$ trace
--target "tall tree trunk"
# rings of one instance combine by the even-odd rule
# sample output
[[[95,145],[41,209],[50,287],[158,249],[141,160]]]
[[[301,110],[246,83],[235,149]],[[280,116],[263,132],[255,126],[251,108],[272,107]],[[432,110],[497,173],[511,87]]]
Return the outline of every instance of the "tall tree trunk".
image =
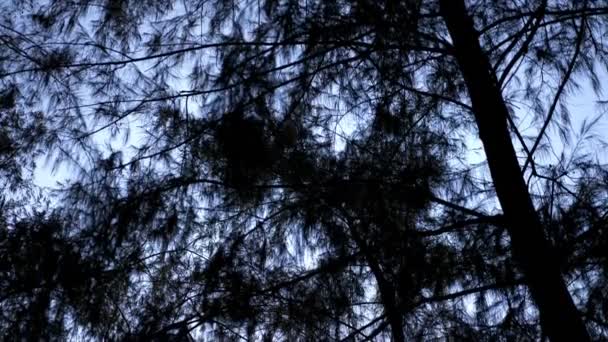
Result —
[[[454,45],[456,58],[468,90],[480,136],[487,158],[489,167],[497,195],[507,220],[509,234],[511,238],[513,254],[522,269],[532,296],[539,310],[543,332],[553,341],[589,341],[590,337],[567,289],[559,267],[552,258],[552,247],[546,238],[523,177],[508,130],[507,123],[508,111],[496,78],[487,56],[481,48],[473,22],[467,11],[464,0],[440,0],[441,14],[446,24]]]
[[[392,284],[386,279],[385,275],[380,266],[380,264],[365,240],[357,230],[356,226],[348,219],[350,232],[357,245],[363,253],[376,281],[387,321],[391,329],[392,342],[405,342],[405,335],[403,329],[403,314],[400,309],[400,305],[397,301],[396,290]]]

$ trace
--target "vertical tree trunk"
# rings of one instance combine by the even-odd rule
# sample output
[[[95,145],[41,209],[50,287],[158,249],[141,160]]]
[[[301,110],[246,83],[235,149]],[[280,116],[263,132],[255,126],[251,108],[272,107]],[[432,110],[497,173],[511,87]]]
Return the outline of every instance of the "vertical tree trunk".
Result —
[[[456,58],[468,90],[480,136],[487,158],[489,167],[497,195],[505,215],[512,244],[512,252],[523,271],[532,296],[539,310],[542,330],[553,341],[589,341],[590,337],[568,291],[558,265],[552,259],[552,248],[546,238],[523,177],[507,127],[507,108],[486,54],[482,50],[471,17],[468,15],[464,0],[440,0],[441,14],[446,24],[454,45]]]
[[[391,329],[392,341],[395,342],[405,342],[405,335],[403,329],[403,314],[400,309],[400,305],[396,300],[396,290],[394,287],[385,277],[378,261],[374,256],[364,238],[362,237],[354,226],[349,224],[350,231],[355,242],[363,253],[376,281],[380,295],[380,298],[383,306],[387,321]]]

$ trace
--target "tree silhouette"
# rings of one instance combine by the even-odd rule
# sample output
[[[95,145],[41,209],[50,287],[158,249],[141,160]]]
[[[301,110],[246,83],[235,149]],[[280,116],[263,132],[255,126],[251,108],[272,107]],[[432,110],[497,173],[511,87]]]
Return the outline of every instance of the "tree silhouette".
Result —
[[[494,1],[482,0],[320,1],[308,0],[194,0],[172,1],[8,1],[0,6],[0,179],[5,190],[0,207],[0,329],[5,339],[51,340],[69,338],[148,341],[217,340],[355,341],[386,340],[526,340],[579,341],[608,339],[606,200],[608,171],[593,151],[604,142],[593,131],[601,116],[580,120],[580,130],[571,123],[567,100],[587,81],[601,95],[600,68],[608,67],[605,42],[608,5],[605,1],[543,0]],[[32,172],[44,157],[69,178],[49,193],[38,188]],[[483,161],[475,162],[470,149],[477,139],[483,146]]]

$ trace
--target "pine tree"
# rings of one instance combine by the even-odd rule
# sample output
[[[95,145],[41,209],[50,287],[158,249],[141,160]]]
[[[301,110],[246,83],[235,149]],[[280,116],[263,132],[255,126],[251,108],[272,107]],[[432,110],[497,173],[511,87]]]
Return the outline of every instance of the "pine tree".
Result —
[[[0,330],[6,339],[59,339],[69,337],[117,340],[380,340],[525,340],[580,341],[608,339],[606,202],[608,173],[593,151],[604,142],[593,131],[600,117],[583,121],[579,131],[572,126],[566,101],[587,81],[601,95],[600,68],[608,68],[605,44],[607,1],[542,0],[495,1],[483,0],[385,0],[379,1],[249,0],[181,1],[89,0],[9,2],[0,4],[0,178],[6,190],[0,209]],[[69,177],[56,191],[39,196],[31,172],[44,156]],[[484,161],[474,164],[469,150],[472,139],[482,142]],[[531,137],[523,133],[525,125],[534,127]]]

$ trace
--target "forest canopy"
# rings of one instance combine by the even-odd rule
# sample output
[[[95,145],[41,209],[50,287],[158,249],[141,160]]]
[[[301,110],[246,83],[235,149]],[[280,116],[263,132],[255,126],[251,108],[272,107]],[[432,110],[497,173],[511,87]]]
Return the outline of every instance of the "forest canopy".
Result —
[[[608,72],[608,0],[29,0],[0,2],[0,227],[0,335],[3,340],[242,341],[599,341],[608,339],[608,171],[602,157],[603,76]],[[570,101],[585,89],[594,94],[598,105],[592,114],[573,110]],[[47,170],[59,181],[51,189],[39,183]]]

